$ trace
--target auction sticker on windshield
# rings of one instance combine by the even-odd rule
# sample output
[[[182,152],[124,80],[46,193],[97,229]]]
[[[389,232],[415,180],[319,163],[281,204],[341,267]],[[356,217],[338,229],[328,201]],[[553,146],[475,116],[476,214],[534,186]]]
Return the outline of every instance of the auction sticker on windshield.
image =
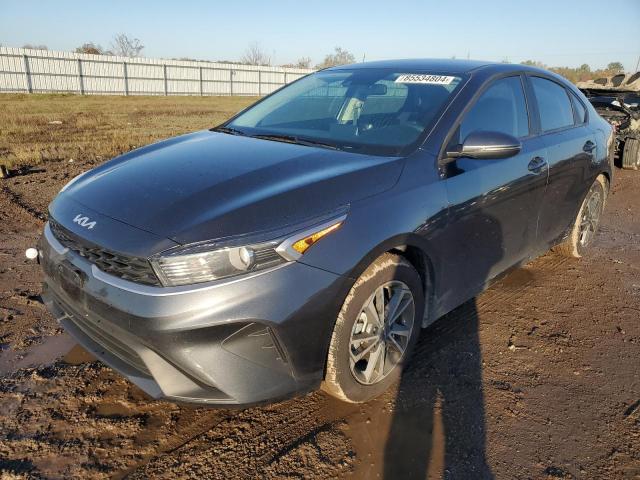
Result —
[[[401,74],[396,78],[395,83],[408,83],[415,84],[413,83],[424,84],[435,84],[446,85],[451,84],[456,77],[452,76],[447,76],[427,74]]]

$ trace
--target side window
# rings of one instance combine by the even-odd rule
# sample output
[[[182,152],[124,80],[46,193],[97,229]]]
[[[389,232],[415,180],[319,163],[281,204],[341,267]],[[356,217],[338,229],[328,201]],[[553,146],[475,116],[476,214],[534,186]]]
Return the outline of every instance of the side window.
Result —
[[[541,127],[544,132],[568,126],[574,125],[574,119],[573,112],[569,97],[564,87],[550,80],[539,77],[531,77],[531,81],[537,102],[540,115]]]
[[[529,126],[527,108],[522,83],[519,76],[497,80],[484,92],[466,115],[460,126],[460,139],[461,143],[471,132],[478,130],[495,131],[508,134],[517,137],[526,137],[529,133]]]
[[[573,105],[576,123],[577,124],[582,124],[586,122],[586,110],[583,104],[577,97],[575,94],[572,93],[570,94]]]

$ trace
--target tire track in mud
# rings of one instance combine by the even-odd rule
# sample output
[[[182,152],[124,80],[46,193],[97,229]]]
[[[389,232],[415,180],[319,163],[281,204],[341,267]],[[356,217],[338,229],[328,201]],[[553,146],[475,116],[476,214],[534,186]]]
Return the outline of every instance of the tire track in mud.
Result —
[[[153,462],[162,456],[171,454],[183,446],[214,428],[219,424],[232,418],[234,415],[225,414],[224,411],[214,411],[202,418],[198,418],[197,423],[193,423],[190,427],[180,429],[160,444],[158,448],[154,453],[145,455],[136,463],[116,472],[112,473],[111,478],[118,480],[126,478],[132,473],[148,464]]]
[[[266,407],[243,410],[220,419],[211,429],[202,432],[183,443],[165,456],[158,455],[129,473],[126,478],[134,479],[152,477],[161,477],[168,471],[172,477],[196,473],[214,478],[252,478],[263,475],[273,463],[302,444],[311,443],[318,434],[333,431],[341,419],[356,411],[358,407],[339,403],[321,393],[313,393],[304,397]],[[338,452],[340,458],[349,458],[349,452]]]
[[[3,184],[0,190],[5,197],[8,203],[12,204],[18,207],[27,213],[32,217],[41,222],[47,222],[47,215],[42,213],[37,209],[33,207],[23,200],[21,195],[14,192],[8,187]]]

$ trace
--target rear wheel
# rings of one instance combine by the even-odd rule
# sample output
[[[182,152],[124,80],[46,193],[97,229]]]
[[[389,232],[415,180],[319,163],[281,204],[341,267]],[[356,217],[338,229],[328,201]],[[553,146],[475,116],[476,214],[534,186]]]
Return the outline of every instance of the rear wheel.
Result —
[[[381,394],[398,379],[408,360],[419,335],[424,307],[424,294],[420,276],[410,263],[400,256],[387,253],[378,258],[357,280],[346,299],[336,321],[328,354],[326,376],[321,389],[342,400],[354,403],[365,402]]]
[[[640,169],[640,139],[636,138],[627,138],[625,142],[622,157],[622,167],[625,169],[631,169],[636,170]]]
[[[591,244],[595,236],[606,201],[608,190],[608,186],[605,177],[601,175],[594,182],[586,196],[582,204],[568,238],[561,244],[554,248],[554,251],[569,257],[579,258],[583,256],[586,250]]]

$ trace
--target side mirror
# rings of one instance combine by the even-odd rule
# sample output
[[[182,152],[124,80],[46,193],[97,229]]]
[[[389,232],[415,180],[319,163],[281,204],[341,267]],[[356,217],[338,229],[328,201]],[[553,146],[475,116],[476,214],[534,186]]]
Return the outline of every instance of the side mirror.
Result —
[[[511,157],[517,154],[521,151],[522,145],[518,139],[510,135],[499,132],[477,130],[469,134],[466,138],[463,143],[451,151],[447,151],[447,156],[452,159],[465,157],[477,159],[502,159]]]

